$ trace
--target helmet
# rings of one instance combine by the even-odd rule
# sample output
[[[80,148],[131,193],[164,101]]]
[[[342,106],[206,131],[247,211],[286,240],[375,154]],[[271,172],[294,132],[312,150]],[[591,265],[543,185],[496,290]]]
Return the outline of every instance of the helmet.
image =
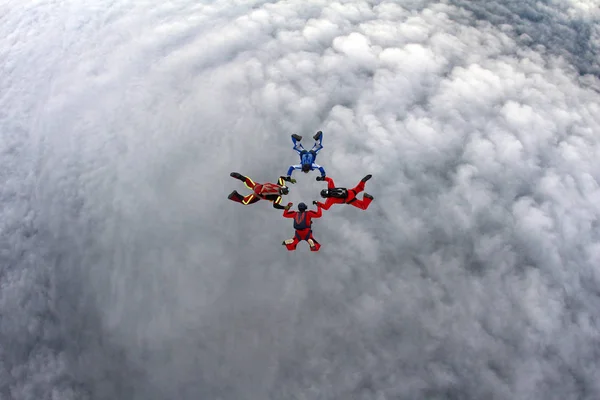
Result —
[[[328,194],[328,190],[326,189],[322,189],[320,193],[323,198],[327,198],[329,193]]]
[[[284,186],[280,188],[280,193],[283,195],[287,195],[289,193],[289,189],[286,187]]]
[[[309,172],[311,168],[311,164],[302,164],[302,170],[303,172],[307,173]]]
[[[306,211],[307,207],[308,206],[304,203],[302,202],[298,204],[298,210],[302,212]]]

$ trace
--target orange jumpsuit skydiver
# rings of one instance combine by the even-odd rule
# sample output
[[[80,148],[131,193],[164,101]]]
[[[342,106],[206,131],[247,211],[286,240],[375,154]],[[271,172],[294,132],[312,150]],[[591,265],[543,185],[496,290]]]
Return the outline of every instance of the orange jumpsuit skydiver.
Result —
[[[289,207],[291,207],[292,203],[288,203],[287,208],[283,213],[283,217],[288,218],[294,218],[294,223],[295,233],[294,238],[283,241],[283,243],[289,251],[295,250],[298,243],[303,240],[307,241],[311,251],[318,251],[321,246],[314,238],[312,234],[312,218],[320,218],[322,215],[321,207],[317,207],[317,211],[306,211],[307,207],[304,203],[299,203],[298,207],[299,211],[289,211]]]
[[[315,179],[320,181],[325,180],[328,184],[328,189],[321,190],[321,196],[326,199],[324,204],[318,201],[313,201],[313,204],[321,207],[325,210],[327,210],[334,204],[349,204],[366,211],[374,197],[369,194],[364,192],[363,199],[358,199],[357,195],[365,189],[365,182],[369,180],[372,176],[369,174],[362,179],[353,189],[340,188],[336,188],[333,180],[328,177],[318,177]]]

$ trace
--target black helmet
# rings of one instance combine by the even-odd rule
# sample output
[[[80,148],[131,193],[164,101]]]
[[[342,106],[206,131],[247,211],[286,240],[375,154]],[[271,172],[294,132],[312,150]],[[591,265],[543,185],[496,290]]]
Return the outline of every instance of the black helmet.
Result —
[[[286,187],[284,186],[280,188],[280,191],[282,195],[287,195],[289,193],[289,189]]]
[[[328,190],[326,189],[322,189],[320,193],[323,198],[327,198],[328,196]]]
[[[298,204],[298,210],[302,212],[306,211],[307,207],[308,206],[304,203],[302,202]]]
[[[311,168],[311,164],[302,164],[302,170],[303,172],[307,173],[309,172]]]

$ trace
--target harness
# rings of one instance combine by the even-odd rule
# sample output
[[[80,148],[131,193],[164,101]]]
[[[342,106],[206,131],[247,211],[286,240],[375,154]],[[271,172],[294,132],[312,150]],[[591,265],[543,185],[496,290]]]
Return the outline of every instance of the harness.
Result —
[[[343,199],[347,198],[348,194],[348,190],[345,188],[339,188],[338,187],[334,188],[328,189],[328,197],[339,198]]]
[[[344,202],[347,204],[350,204],[357,200],[356,192],[353,190],[349,190],[348,193],[350,193],[350,192],[354,195],[352,199],[349,201]]]
[[[299,212],[295,215],[294,220],[294,229],[299,230],[309,229],[312,225],[312,221],[308,222],[307,219],[307,213],[305,212]]]
[[[312,166],[313,163],[315,159],[314,154],[311,152],[304,150],[300,155],[301,160],[301,164],[309,164]]]

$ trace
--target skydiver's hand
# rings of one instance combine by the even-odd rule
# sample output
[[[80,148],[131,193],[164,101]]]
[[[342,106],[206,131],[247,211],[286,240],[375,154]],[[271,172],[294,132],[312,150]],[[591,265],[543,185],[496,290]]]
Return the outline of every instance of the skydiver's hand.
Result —
[[[317,178],[316,176],[316,181],[324,181],[325,179],[325,177],[323,176],[318,176]]]
[[[297,182],[296,179],[292,178],[290,178],[289,181],[290,183],[295,184]]]
[[[292,207],[293,203],[291,202],[290,202],[284,207],[286,211],[287,210],[288,210]]]
[[[317,202],[316,200],[311,203],[314,205],[318,205],[318,200]]]

